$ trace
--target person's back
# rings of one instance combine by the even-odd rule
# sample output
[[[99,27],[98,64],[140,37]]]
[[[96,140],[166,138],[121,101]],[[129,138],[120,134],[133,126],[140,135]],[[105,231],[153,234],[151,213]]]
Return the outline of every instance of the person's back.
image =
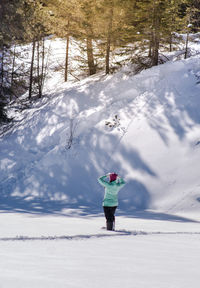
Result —
[[[98,180],[101,185],[105,187],[105,193],[103,202],[103,206],[107,206],[110,207],[114,206],[118,206],[118,193],[123,186],[125,185],[125,181],[121,178],[115,178],[117,179],[111,182],[108,182],[106,181],[107,175],[100,177]]]
[[[115,173],[109,173],[109,174],[98,178],[99,183],[103,186],[105,187],[105,191],[103,203],[104,211],[107,222],[107,230],[113,230],[113,223],[115,220],[115,216],[114,216],[116,208],[117,208],[118,204],[118,193],[123,186],[125,185],[125,181]],[[109,182],[107,181],[106,180],[109,175]]]

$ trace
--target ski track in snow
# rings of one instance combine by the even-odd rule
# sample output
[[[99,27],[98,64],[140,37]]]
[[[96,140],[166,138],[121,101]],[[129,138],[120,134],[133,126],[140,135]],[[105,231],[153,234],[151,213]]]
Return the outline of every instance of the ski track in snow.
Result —
[[[96,239],[116,237],[127,236],[138,236],[167,235],[200,235],[200,232],[186,232],[182,231],[172,232],[166,232],[156,231],[152,232],[138,231],[116,230],[116,231],[112,231],[111,230],[109,234],[101,234],[81,235],[76,235],[70,236],[66,235],[58,236],[48,236],[32,237],[26,236],[6,237],[1,237],[0,240],[1,242],[12,241],[44,241],[63,240],[85,240]]]

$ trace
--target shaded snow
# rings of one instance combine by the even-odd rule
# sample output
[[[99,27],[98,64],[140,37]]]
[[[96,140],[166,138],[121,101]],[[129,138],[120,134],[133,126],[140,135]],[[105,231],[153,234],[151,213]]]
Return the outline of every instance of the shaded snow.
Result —
[[[46,92],[47,96],[33,105],[31,109],[25,110],[20,114],[14,114],[16,121],[13,127],[0,138],[0,284],[0,288],[43,287],[93,288],[108,287],[145,288],[149,287],[170,288],[196,288],[199,283],[199,250],[200,236],[199,215],[200,195],[199,165],[200,117],[199,107],[200,97],[199,74],[200,60],[197,56],[187,60],[170,63],[144,71],[136,76],[131,76],[129,67],[123,68],[118,74],[108,76],[98,75],[90,77],[78,83],[59,84],[59,76],[49,80]],[[100,228],[105,225],[101,206],[103,191],[96,179],[100,175],[114,170],[119,173],[128,182],[120,193],[120,204],[117,210],[115,233]],[[70,139],[70,126],[75,134]],[[197,41],[193,48],[198,50],[199,46]]]
[[[200,149],[195,145],[200,138],[200,115],[199,111],[200,99],[199,95],[200,89],[195,75],[199,70],[200,61],[197,56],[189,59],[154,67],[135,76],[128,76],[126,69],[112,76],[93,76],[75,84],[67,83],[60,86],[52,87],[51,101],[46,98],[35,104],[32,109],[23,112],[19,122],[0,140],[1,174],[1,209],[29,209],[47,212],[52,209],[60,210],[64,207],[75,207],[86,206],[90,209],[95,209],[100,206],[103,193],[96,180],[98,176],[114,170],[126,178],[127,184],[120,195],[121,209],[135,208],[139,209],[156,208],[165,211],[173,210],[174,205],[179,210],[199,209],[198,192],[200,183],[198,170]],[[74,132],[70,143],[70,124]],[[117,125],[113,122],[116,114],[119,119]],[[105,126],[106,121],[112,122],[112,127]],[[57,201],[51,206],[51,200]]]

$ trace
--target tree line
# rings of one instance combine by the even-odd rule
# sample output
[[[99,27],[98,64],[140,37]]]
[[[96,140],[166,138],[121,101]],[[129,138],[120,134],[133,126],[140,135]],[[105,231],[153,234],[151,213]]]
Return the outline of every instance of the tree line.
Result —
[[[0,17],[1,21],[0,32],[0,122],[8,120],[3,107],[9,102],[19,98],[23,93],[28,92],[28,99],[42,98],[44,83],[47,71],[45,58],[47,54],[45,46],[45,39],[50,35],[64,39],[66,43],[66,51],[64,67],[64,80],[68,81],[70,62],[69,64],[71,39],[76,39],[87,57],[80,60],[80,68],[86,70],[88,75],[92,75],[103,69],[107,75],[112,72],[111,55],[117,51],[123,55],[129,55],[129,61],[138,64],[141,69],[157,65],[161,62],[160,52],[163,47],[171,51],[176,47],[175,32],[181,33],[198,32],[200,25],[200,5],[199,0],[8,0],[0,0]],[[25,61],[18,61],[24,56]]]

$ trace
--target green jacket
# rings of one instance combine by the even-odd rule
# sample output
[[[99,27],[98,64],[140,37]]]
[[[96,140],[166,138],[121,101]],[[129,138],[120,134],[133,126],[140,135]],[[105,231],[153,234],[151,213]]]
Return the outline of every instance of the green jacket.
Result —
[[[103,176],[98,178],[98,182],[103,186],[105,187],[105,193],[103,202],[103,206],[109,207],[113,207],[118,206],[118,193],[121,188],[125,185],[125,181],[121,178],[120,177],[118,181],[118,179],[112,182],[107,182],[106,180],[107,176]]]

